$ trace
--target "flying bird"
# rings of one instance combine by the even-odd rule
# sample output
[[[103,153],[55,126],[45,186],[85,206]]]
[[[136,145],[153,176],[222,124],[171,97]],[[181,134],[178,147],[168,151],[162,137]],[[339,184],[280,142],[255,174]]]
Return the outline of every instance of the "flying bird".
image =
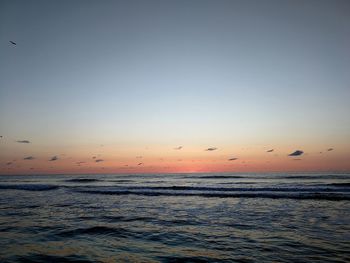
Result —
[[[333,151],[335,149],[331,148],[328,148],[327,151]]]
[[[13,45],[16,46],[17,45],[16,42],[12,41],[8,41]]]
[[[267,151],[269,153],[274,151],[274,149],[271,149]]]
[[[28,157],[23,158],[23,160],[32,160],[36,159],[32,156],[28,156]]]
[[[54,161],[58,160],[58,157],[57,156],[53,156],[49,161]]]
[[[300,150],[298,150],[294,151],[294,152],[289,154],[288,156],[299,156],[303,154],[304,152]]]
[[[143,165],[143,163],[138,163],[138,166]]]
[[[180,150],[184,147],[182,146],[177,146],[179,147],[175,147],[174,150]]]
[[[27,144],[31,142],[27,140],[17,140],[17,143],[27,143]]]
[[[7,162],[6,165],[11,165],[13,163],[11,162]]]
[[[233,161],[239,159],[237,158],[232,158],[228,159],[228,161]]]
[[[211,147],[204,150],[207,151],[214,151],[218,149],[215,147]]]
[[[102,159],[96,159],[95,161],[96,163],[105,161]]]

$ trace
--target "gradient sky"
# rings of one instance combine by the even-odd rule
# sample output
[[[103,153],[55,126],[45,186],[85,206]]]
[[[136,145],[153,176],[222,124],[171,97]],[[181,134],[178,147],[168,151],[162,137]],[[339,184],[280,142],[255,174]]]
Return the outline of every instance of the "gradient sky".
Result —
[[[0,174],[50,173],[87,173],[251,171],[350,171],[350,1],[323,0],[305,1],[103,1],[31,1],[1,0],[0,5],[0,136]],[[305,154],[295,157],[286,156],[296,150],[302,150]],[[217,147],[216,151],[204,151],[210,147]],[[18,143],[17,140],[29,140],[31,143]],[[32,155],[33,160],[22,160]],[[49,161],[54,155],[59,160]],[[227,161],[235,156],[238,160]]]

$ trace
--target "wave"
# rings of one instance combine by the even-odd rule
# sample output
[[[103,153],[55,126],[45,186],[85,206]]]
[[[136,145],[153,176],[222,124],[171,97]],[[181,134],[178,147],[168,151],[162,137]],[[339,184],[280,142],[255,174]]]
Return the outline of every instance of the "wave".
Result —
[[[234,179],[245,178],[249,178],[249,177],[233,175],[216,175],[218,176],[213,175],[210,175],[206,176],[194,176],[188,177],[188,176],[185,178],[198,179],[227,179],[231,178]]]
[[[101,181],[100,179],[90,178],[76,178],[72,179],[65,180],[66,182],[70,182],[85,183],[96,182]]]
[[[207,192],[169,191],[166,192],[162,191],[137,191],[123,190],[119,191],[113,190],[79,190],[76,192],[87,194],[117,195],[130,195],[153,196],[192,196],[224,198],[261,198],[284,199],[304,199],[327,200],[335,201],[344,200],[350,200],[350,195],[345,194],[341,193],[335,193],[303,192],[305,193],[297,192]]]
[[[127,230],[123,228],[110,227],[102,226],[94,226],[92,227],[82,228],[72,229],[74,230],[63,231],[56,234],[56,236],[65,237],[65,238],[74,237],[80,235],[108,235],[122,237],[129,237],[131,233]]]
[[[60,187],[56,185],[38,184],[8,184],[4,185],[0,185],[0,189],[9,189],[18,190],[35,191],[43,191],[54,190],[59,188]]]
[[[117,186],[113,187],[109,186],[99,186],[101,187],[94,186],[89,187],[75,187],[71,189],[84,190],[113,191],[132,191],[136,190],[145,191],[157,191],[161,190],[170,191],[206,191],[210,192],[214,191],[223,192],[350,192],[350,188],[346,187],[310,187],[249,187],[211,187],[189,186]]]
[[[62,256],[52,255],[42,254],[32,253],[27,255],[19,256],[15,257],[13,262],[17,262],[34,263],[34,262],[39,263],[53,262],[76,263],[92,263],[96,261],[91,261],[86,258],[85,256],[81,255],[76,255]]]

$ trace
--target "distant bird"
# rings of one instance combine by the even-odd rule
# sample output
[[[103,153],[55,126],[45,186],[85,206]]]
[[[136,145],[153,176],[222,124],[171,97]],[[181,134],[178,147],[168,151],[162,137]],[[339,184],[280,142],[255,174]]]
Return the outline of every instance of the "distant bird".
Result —
[[[237,158],[232,158],[228,159],[228,161],[233,161],[239,159]]]
[[[287,156],[299,156],[303,154],[304,152],[300,150],[297,150],[292,153]]]
[[[269,153],[274,151],[274,149],[271,149],[267,151]]]
[[[96,159],[95,161],[96,163],[105,161],[102,159]]]
[[[11,162],[7,162],[6,165],[11,165],[13,163]]]
[[[36,159],[32,156],[28,156],[28,157],[23,158],[23,160],[32,160]]]
[[[58,160],[58,157],[57,156],[53,156],[49,161],[54,161]]]
[[[16,46],[17,45],[16,42],[10,41],[9,41],[12,45]]]
[[[331,148],[328,148],[327,151],[333,151],[335,149]]]
[[[184,147],[182,146],[177,146],[179,147],[175,147],[174,150],[180,150]]]
[[[143,165],[143,163],[138,163],[138,166]]]
[[[18,140],[15,142],[20,143],[26,143],[27,144],[31,142],[27,140]]]
[[[0,136],[0,138],[3,138],[3,136]]]
[[[207,151],[214,151],[218,149],[215,147],[211,147],[204,150]]]
[[[96,156],[93,156],[92,159],[96,159]]]

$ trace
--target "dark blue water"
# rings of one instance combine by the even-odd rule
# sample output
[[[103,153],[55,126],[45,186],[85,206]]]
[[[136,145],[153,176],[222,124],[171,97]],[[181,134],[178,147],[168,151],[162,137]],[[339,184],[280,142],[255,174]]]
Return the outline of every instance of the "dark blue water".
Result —
[[[95,175],[49,176],[0,176],[0,262],[268,262],[350,262],[350,174],[317,174],[174,174],[152,175]]]

